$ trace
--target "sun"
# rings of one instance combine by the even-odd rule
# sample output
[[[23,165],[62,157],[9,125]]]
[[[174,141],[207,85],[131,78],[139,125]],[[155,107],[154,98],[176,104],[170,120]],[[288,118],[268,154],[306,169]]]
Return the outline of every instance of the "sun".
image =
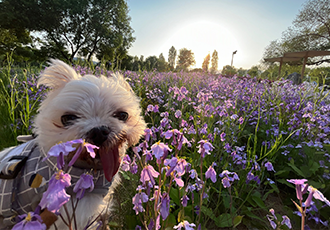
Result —
[[[237,41],[230,31],[224,27],[218,24],[208,21],[198,21],[184,25],[179,29],[173,33],[173,35],[169,37],[161,48],[164,55],[168,55],[168,50],[173,46],[177,49],[177,57],[180,49],[185,48],[192,50],[195,56],[196,65],[192,68],[201,68],[204,59],[209,53],[212,57],[213,50],[217,50],[219,59],[218,68],[221,70],[223,66],[232,64],[231,63],[232,54],[235,50],[239,50],[238,43]]]

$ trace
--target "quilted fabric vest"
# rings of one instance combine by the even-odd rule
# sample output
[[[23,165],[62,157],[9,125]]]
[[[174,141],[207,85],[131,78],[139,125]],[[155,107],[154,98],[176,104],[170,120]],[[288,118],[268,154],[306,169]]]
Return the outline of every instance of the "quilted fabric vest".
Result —
[[[43,162],[43,160],[47,155],[40,149],[35,140],[31,140],[10,150],[7,154],[0,159],[0,171],[2,178],[7,176],[10,178],[11,171],[13,167],[22,164],[22,167],[16,176],[12,179],[0,179],[0,217],[2,216],[5,226],[0,226],[0,229],[7,229],[5,227],[14,225],[15,217],[22,214],[33,211],[39,203],[42,197],[43,192],[47,191],[47,185],[50,178],[56,171],[57,158],[52,157]],[[72,194],[72,190],[75,184],[79,179],[81,174],[88,172],[93,175],[94,181],[94,189],[91,193],[98,193],[105,196],[112,183],[107,181],[103,173],[103,170],[92,171],[87,169],[83,169],[75,167],[71,167],[68,172],[71,176],[71,185],[67,190],[68,194]],[[37,174],[39,174],[44,178],[47,183],[39,188],[32,188],[28,185],[32,175],[33,176]]]

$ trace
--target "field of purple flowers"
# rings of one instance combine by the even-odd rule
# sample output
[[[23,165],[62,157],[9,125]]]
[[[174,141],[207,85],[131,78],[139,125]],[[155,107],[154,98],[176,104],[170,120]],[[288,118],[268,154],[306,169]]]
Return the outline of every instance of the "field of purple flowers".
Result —
[[[330,202],[324,197],[330,197],[330,95],[306,82],[300,85],[292,85],[290,81],[281,80],[272,82],[249,77],[228,77],[200,73],[170,72],[166,73],[150,72],[133,72],[127,71],[123,73],[136,93],[140,98],[148,128],[145,132],[145,137],[138,146],[131,149],[123,160],[122,170],[123,182],[115,195],[116,209],[110,221],[111,229],[248,229],[299,229],[302,223],[306,229],[328,229],[328,222],[330,218]],[[0,111],[5,114],[1,119],[1,148],[15,143],[7,140],[15,135],[29,133],[31,122],[44,91],[35,87],[38,72],[7,69],[2,69],[2,78]],[[86,67],[76,66],[76,70],[82,74],[92,73],[110,76],[110,72],[98,68],[90,69]]]

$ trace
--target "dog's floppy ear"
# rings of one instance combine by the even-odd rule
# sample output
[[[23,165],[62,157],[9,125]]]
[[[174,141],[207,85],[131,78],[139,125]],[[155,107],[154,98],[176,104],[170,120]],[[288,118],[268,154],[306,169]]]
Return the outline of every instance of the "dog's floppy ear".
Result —
[[[67,83],[72,80],[77,79],[81,77],[80,75],[76,73],[74,69],[62,61],[58,60],[51,59],[50,62],[51,65],[47,68],[44,71],[41,75],[38,81],[38,86],[40,85],[44,85],[49,87],[53,89],[61,88]]]

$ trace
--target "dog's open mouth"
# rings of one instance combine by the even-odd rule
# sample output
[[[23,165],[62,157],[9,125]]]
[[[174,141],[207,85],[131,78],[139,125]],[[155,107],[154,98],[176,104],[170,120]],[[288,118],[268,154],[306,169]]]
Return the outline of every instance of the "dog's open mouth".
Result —
[[[127,138],[125,133],[121,133],[118,135],[113,135],[105,141],[99,145],[98,149],[94,148],[95,154],[95,158],[92,158],[89,152],[84,148],[79,157],[74,164],[75,167],[84,168],[84,169],[103,170],[105,176],[108,181],[111,182],[113,178],[118,171],[120,166],[121,161],[120,154],[120,150]],[[71,152],[68,156],[70,160],[74,156],[75,152]],[[95,141],[91,140],[87,142],[93,143]]]
[[[118,172],[120,165],[121,161],[119,151],[120,145],[116,145],[111,147],[106,147],[102,146],[98,149],[94,149],[95,153],[96,153],[95,158],[92,158],[85,148],[81,153],[79,157],[74,164],[75,167],[88,169],[99,170],[103,170],[105,176],[108,181],[111,182],[114,175]],[[73,158],[71,157],[76,153],[74,152],[73,152],[69,154],[69,158]]]
[[[109,149],[101,147],[98,151],[98,153],[100,157],[104,174],[106,178],[109,182],[111,182],[114,175],[118,172],[121,161],[119,154],[118,146],[116,146],[114,147]]]

